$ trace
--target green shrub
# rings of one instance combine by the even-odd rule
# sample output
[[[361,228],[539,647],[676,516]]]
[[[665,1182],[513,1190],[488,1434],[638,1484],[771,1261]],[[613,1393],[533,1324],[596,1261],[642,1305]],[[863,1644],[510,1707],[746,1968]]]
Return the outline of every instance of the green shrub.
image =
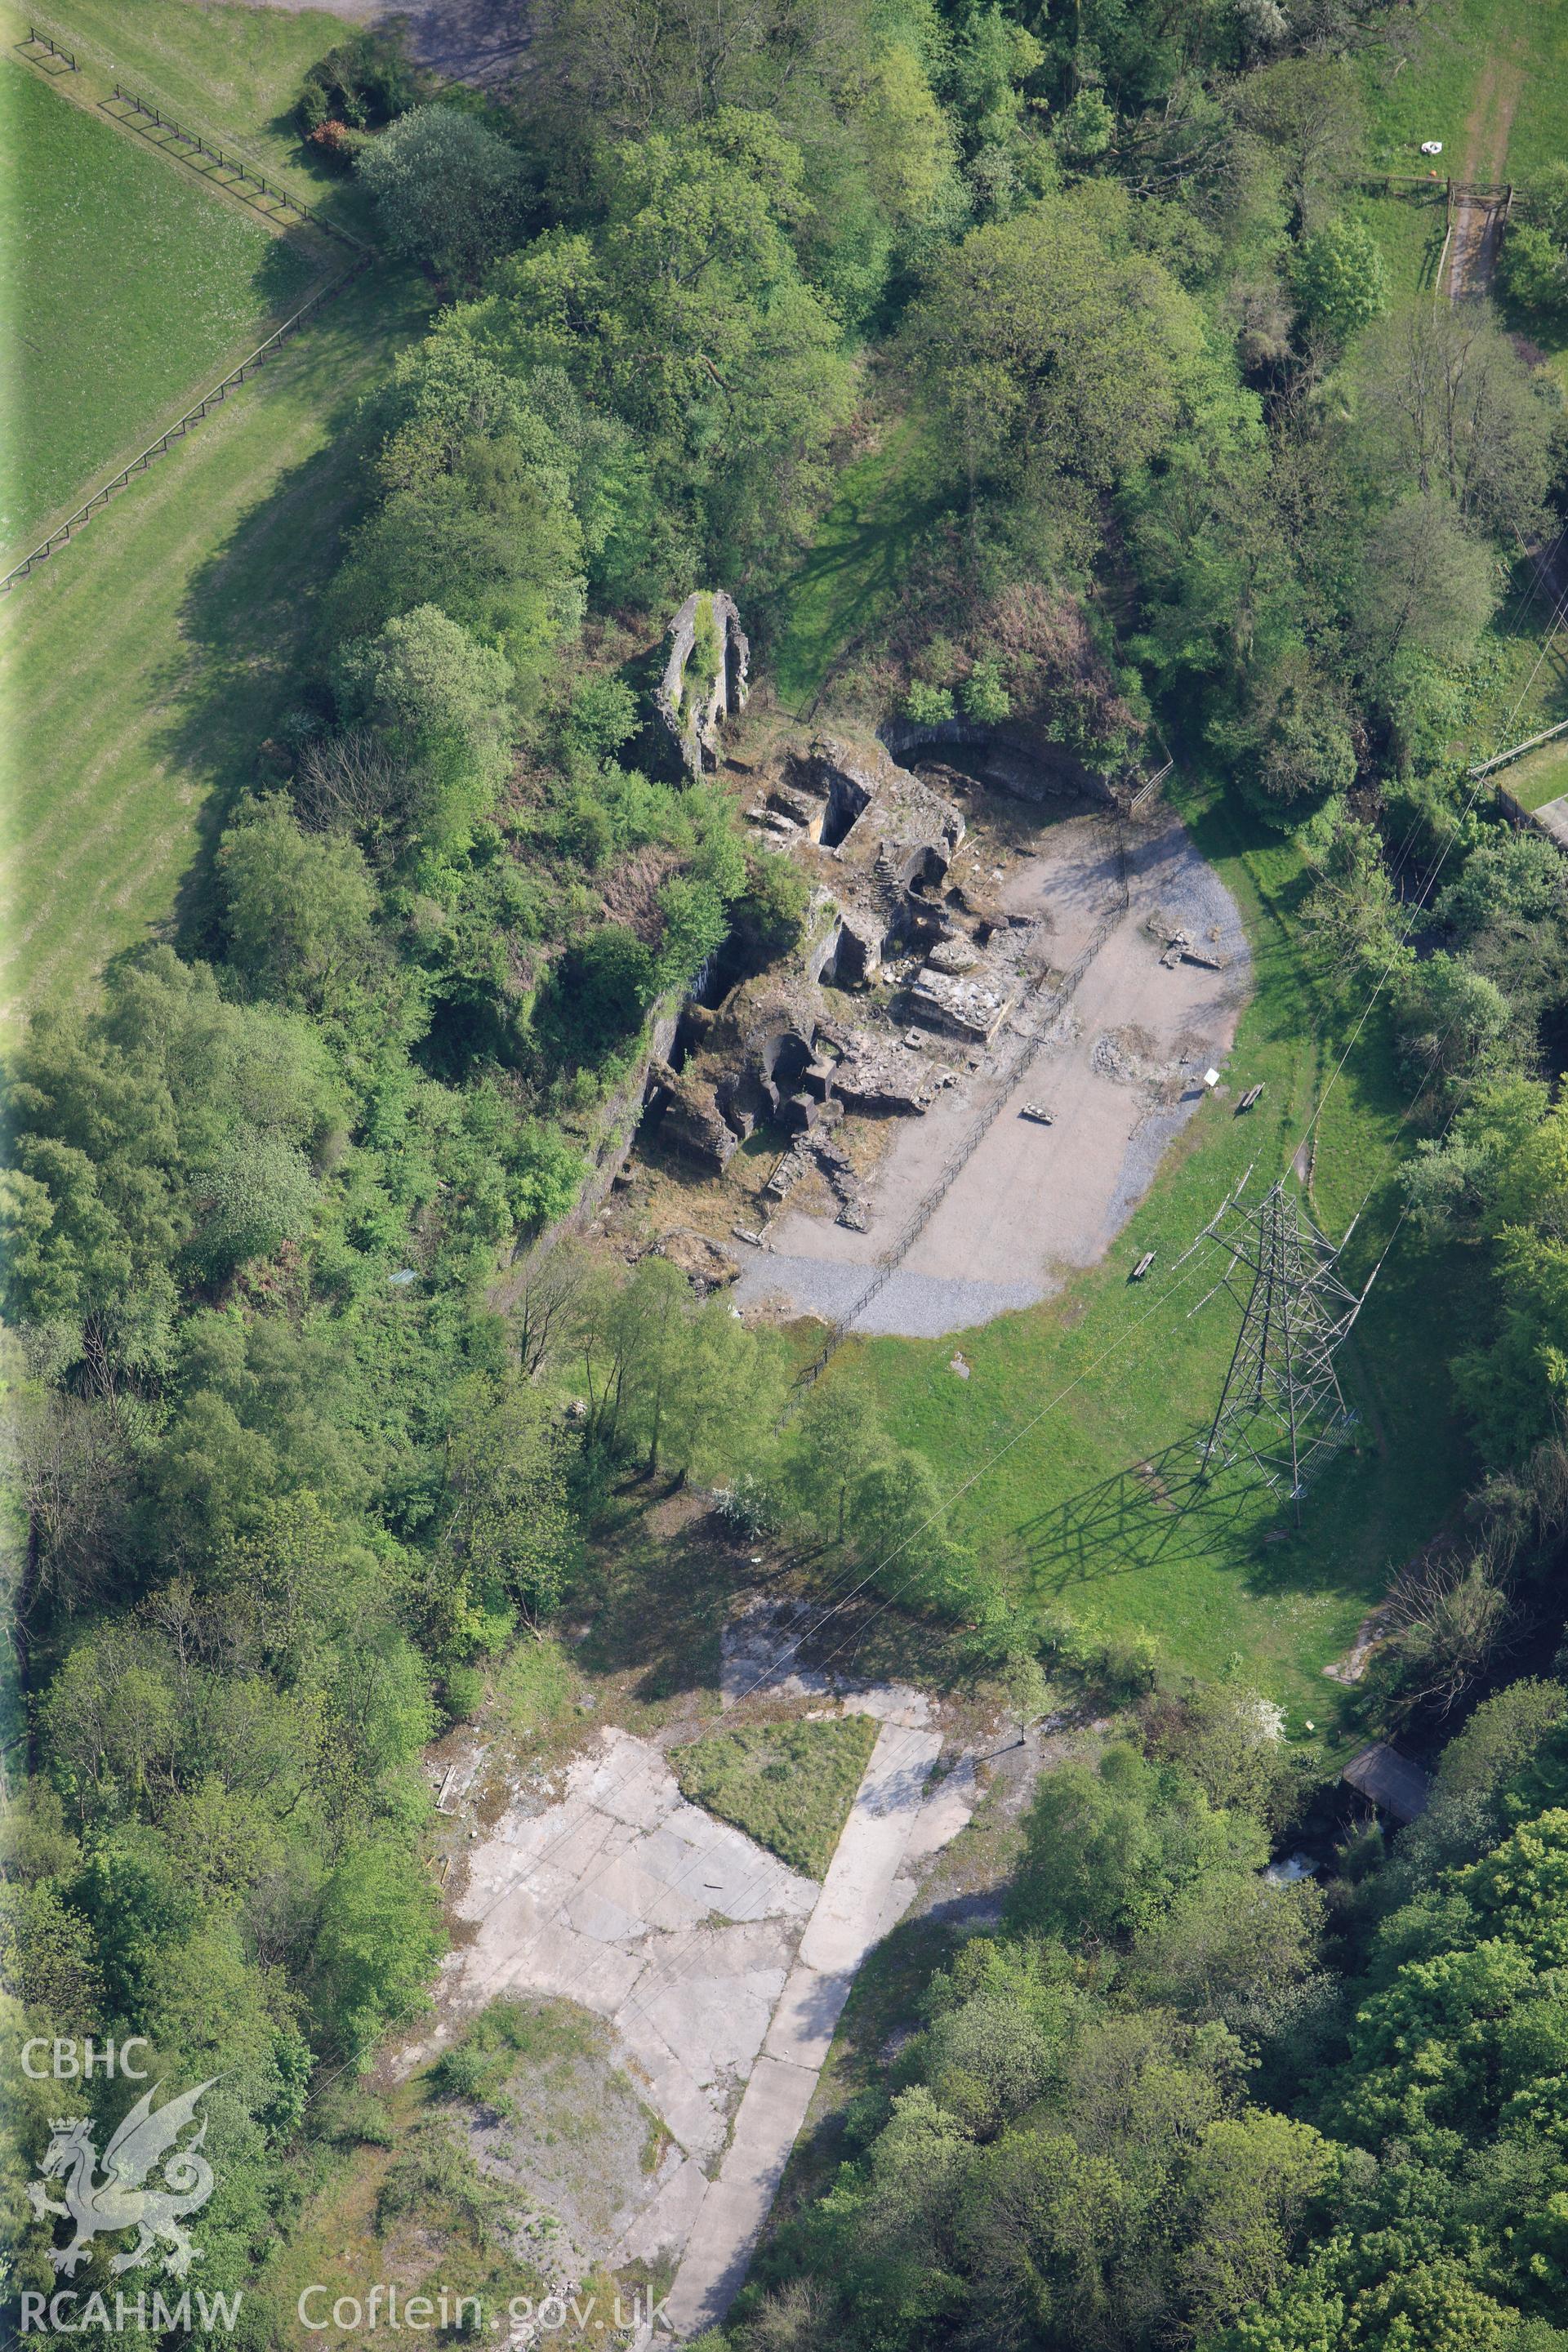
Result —
[[[484,1682],[482,1675],[472,1667],[458,1665],[447,1669],[443,1681],[442,1696],[447,1713],[453,1721],[468,1721],[477,1714],[484,1697]]]
[[[773,851],[747,857],[747,886],[731,908],[732,936],[750,964],[760,970],[794,947],[803,933],[811,888],[808,879],[787,856]]]
[[[1526,221],[1510,228],[1502,255],[1501,276],[1510,299],[1527,310],[1552,316],[1568,307],[1568,250],[1557,243],[1546,229]]]
[[[955,715],[953,695],[950,688],[933,686],[916,680],[910,688],[905,697],[904,707],[907,716],[918,725],[935,725],[952,719]]]
[[[983,660],[975,663],[961,689],[964,709],[970,717],[984,724],[999,724],[1010,716],[1012,708],[1011,698],[1003,681],[1001,665],[994,660]]]
[[[630,687],[622,678],[608,675],[588,679],[573,694],[567,721],[567,737],[573,748],[601,760],[611,760],[638,730],[637,701]]]
[[[509,247],[520,229],[523,201],[523,163],[517,151],[485,124],[448,104],[421,105],[405,115],[359,153],[356,172],[376,201],[382,233],[390,250],[464,286],[476,285],[487,266]]]
[[[1304,322],[1343,342],[1387,309],[1387,284],[1381,248],[1371,230],[1360,221],[1342,219],[1331,221],[1303,242],[1297,254],[1294,273],[1296,290]]]
[[[399,33],[367,29],[337,44],[308,71],[295,113],[301,131],[309,137],[329,120],[337,120],[352,129],[363,130],[395,119],[417,102],[425,79],[406,58]]]
[[[566,950],[542,994],[536,1026],[555,1053],[580,1064],[596,1065],[637,1032],[658,992],[660,980],[653,953],[632,931],[618,924],[605,923]]]
[[[544,1122],[530,1121],[523,1126],[511,1157],[509,1171],[509,1199],[521,1229],[532,1233],[565,1215],[575,1202],[587,1169],[584,1158],[555,1128]]]

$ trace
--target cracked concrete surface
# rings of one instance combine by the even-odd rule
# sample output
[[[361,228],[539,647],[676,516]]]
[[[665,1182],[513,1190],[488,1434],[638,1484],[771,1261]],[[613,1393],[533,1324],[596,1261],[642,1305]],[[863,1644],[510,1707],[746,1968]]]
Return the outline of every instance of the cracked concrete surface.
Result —
[[[668,2315],[682,2338],[720,2317],[739,2285],[810,2101],[858,1967],[914,1899],[917,1868],[967,1822],[979,1793],[967,1759],[928,1795],[926,1784],[942,1743],[924,1695],[893,1685],[853,1692],[843,1704],[882,1723],[826,1877],[820,1887],[683,1798],[662,1753],[648,1742],[611,1728],[570,1766],[557,1802],[511,1811],[472,1850],[468,1884],[454,1907],[469,1932],[447,1961],[447,2014],[468,2013],[499,1996],[567,1998],[607,2019],[616,2035],[615,2056],[673,2138],[653,2174],[620,2183],[616,2204],[585,2261],[679,2260]],[[746,1654],[752,1675],[765,1658],[754,1627]]]
[[[454,2007],[468,2011],[507,1992],[570,1998],[616,2025],[629,2069],[689,2158],[711,2162],[723,2146],[737,2089],[759,2051],[817,1891],[814,1884],[684,1798],[658,1749],[613,1729],[571,1766],[562,1801],[532,1814],[511,1812],[471,1854],[468,1884],[456,1908],[475,1932],[447,1963]]]
[[[885,1719],[757,2062],[746,2084],[729,2147],[697,2214],[666,2307],[678,2341],[720,2321],[738,2289],[806,2112],[856,1972],[874,1945],[897,1923],[916,1892],[910,1869],[917,1855],[934,1852],[968,1821],[976,1795],[973,1780],[954,1772],[928,1798],[925,1785],[942,1746],[941,1734]]]

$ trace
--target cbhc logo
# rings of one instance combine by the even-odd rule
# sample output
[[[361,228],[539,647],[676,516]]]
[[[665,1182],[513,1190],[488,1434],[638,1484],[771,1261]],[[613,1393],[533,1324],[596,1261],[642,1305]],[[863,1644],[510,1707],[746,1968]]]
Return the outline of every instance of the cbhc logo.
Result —
[[[99,2072],[110,2079],[117,2075],[138,2081],[146,2081],[149,2070],[131,2063],[132,2053],[145,2052],[150,2045],[146,2037],[132,2036],[117,2045],[112,2038],[99,2045],[89,2037],[80,2043],[73,2038],[50,2040],[39,2036],[24,2044],[20,2057],[24,2073],[32,2080],[89,2080]],[[39,2065],[32,2063],[34,2053],[48,2053],[48,2063]]]

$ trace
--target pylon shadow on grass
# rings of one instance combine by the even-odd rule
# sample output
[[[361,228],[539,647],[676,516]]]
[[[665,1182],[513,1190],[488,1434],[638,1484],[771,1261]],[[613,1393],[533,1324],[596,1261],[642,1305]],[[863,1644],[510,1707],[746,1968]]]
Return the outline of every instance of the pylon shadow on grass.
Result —
[[[1123,1468],[1020,1526],[1016,1533],[1022,1561],[1040,1584],[1057,1591],[1190,1558],[1239,1559],[1252,1549],[1260,1499],[1269,1492],[1268,1480],[1248,1462],[1231,1462],[1204,1475],[1200,1451],[1207,1428],[1196,1428],[1161,1451]]]

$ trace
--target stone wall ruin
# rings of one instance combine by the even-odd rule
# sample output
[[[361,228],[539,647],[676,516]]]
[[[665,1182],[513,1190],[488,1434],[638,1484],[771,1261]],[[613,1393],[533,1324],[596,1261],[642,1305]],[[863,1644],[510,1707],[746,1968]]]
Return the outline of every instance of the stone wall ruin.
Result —
[[[696,592],[679,607],[668,630],[666,663],[654,698],[661,727],[682,767],[694,778],[714,772],[721,755],[720,730],[722,721],[743,709],[749,695],[749,641],[741,627],[738,608],[725,591]]]

